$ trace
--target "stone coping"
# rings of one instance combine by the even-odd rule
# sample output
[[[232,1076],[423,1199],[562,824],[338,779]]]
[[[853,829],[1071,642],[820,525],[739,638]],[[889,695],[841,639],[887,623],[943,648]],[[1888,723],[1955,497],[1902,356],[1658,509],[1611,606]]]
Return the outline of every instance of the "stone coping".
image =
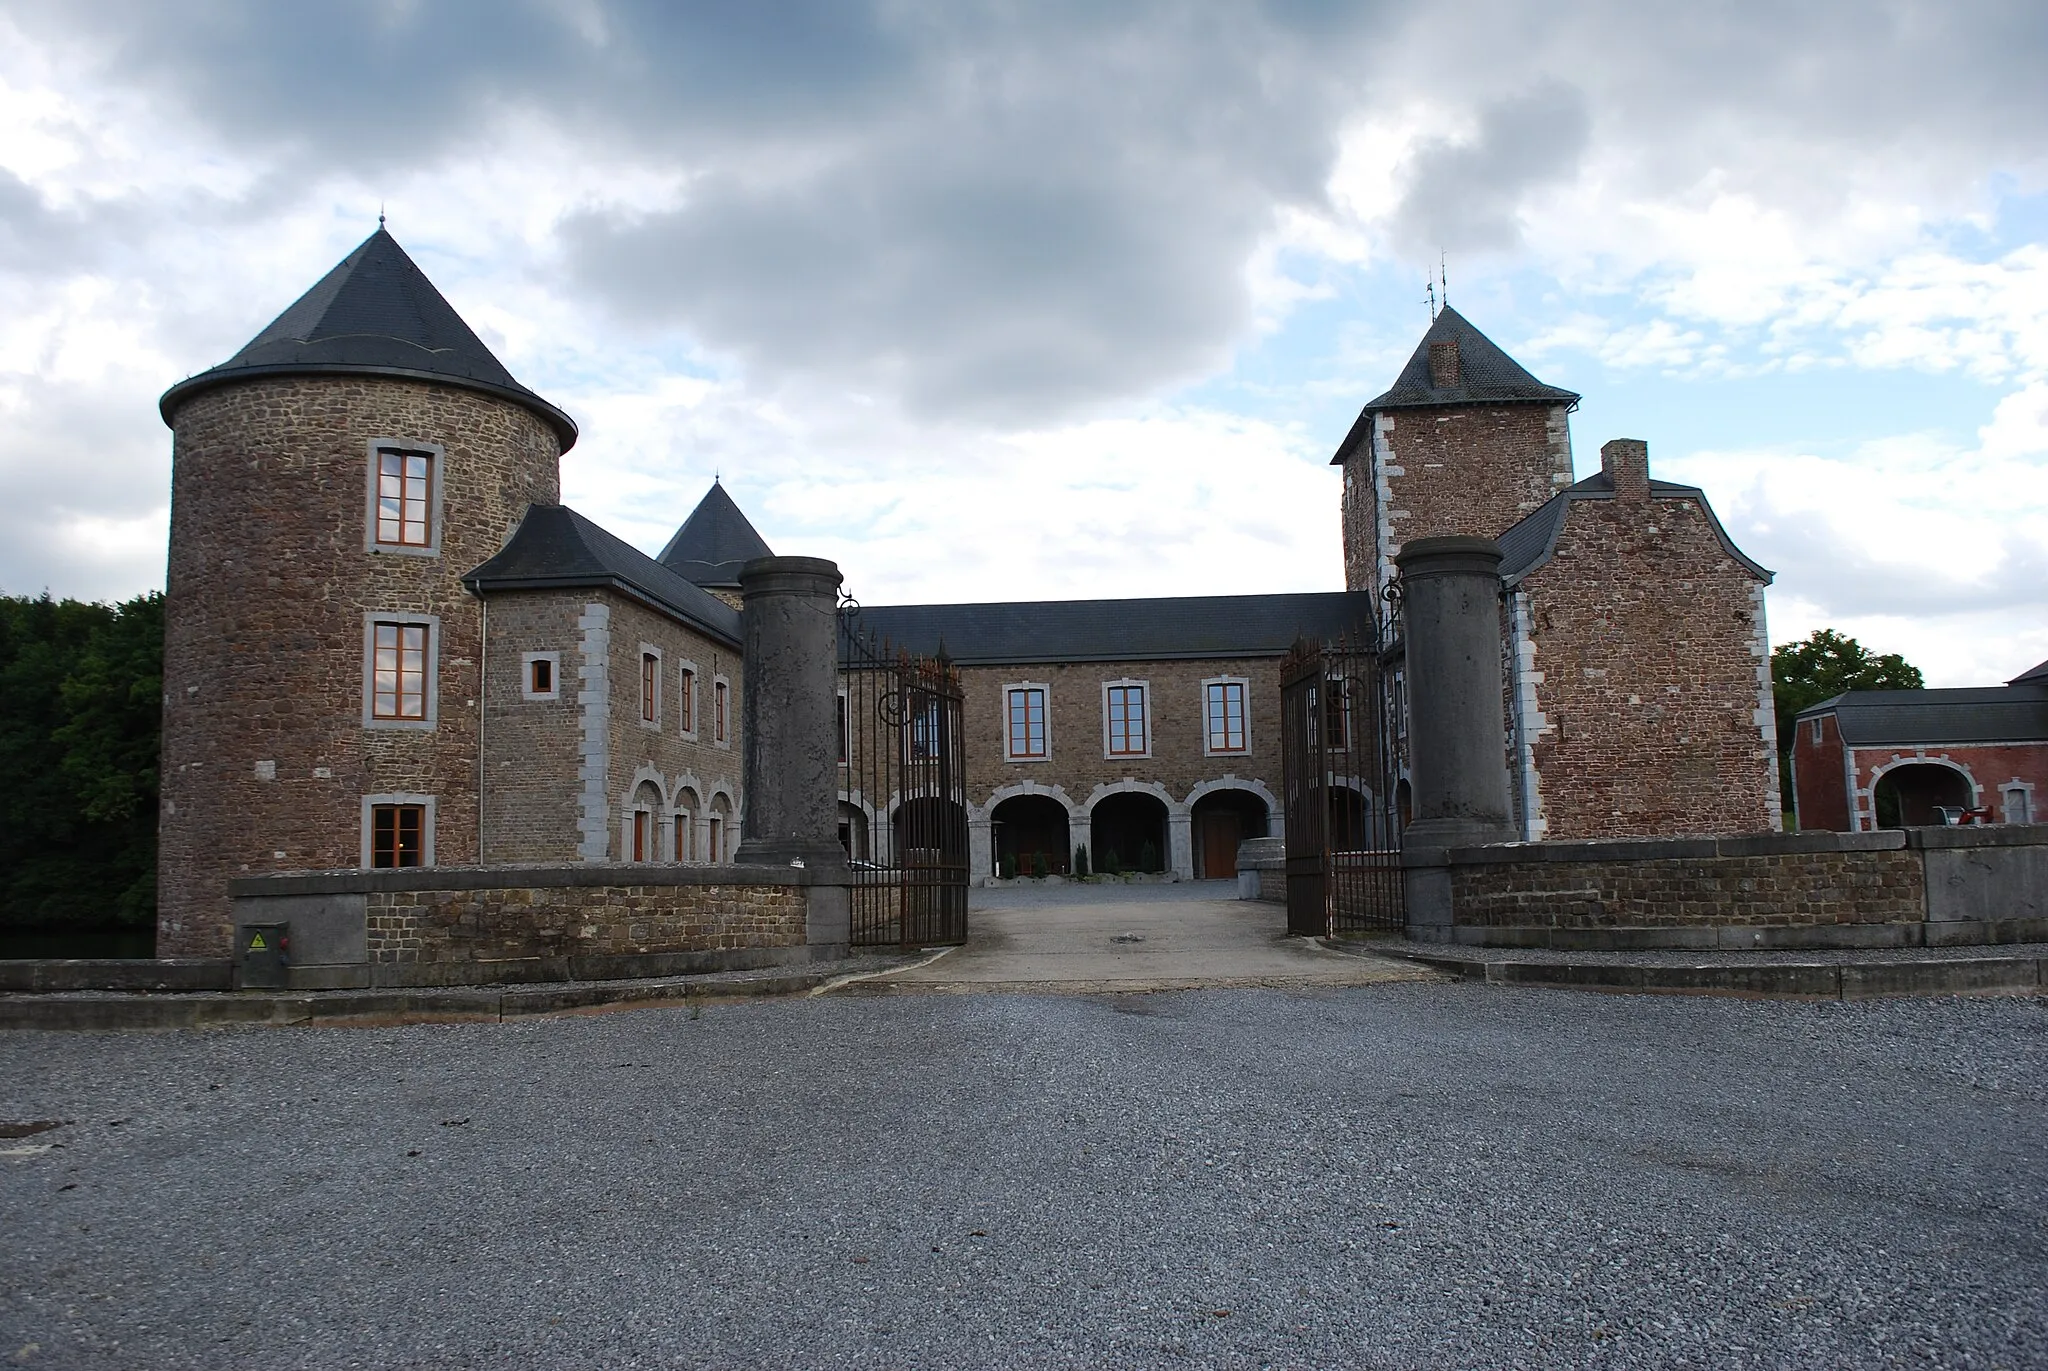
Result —
[[[854,875],[845,868],[736,865],[703,866],[655,863],[623,864],[574,864],[494,865],[482,867],[435,866],[397,870],[350,870],[283,873],[235,878],[228,883],[231,898],[506,889],[687,886],[759,886],[782,887],[843,886],[854,884]]]
[[[2048,825],[1989,825],[1878,830],[1864,833],[1813,831],[1677,838],[1609,839],[1494,844],[1468,847],[1418,846],[1403,851],[1403,866],[1496,865],[1535,863],[1590,863],[1756,857],[1844,852],[2048,846]]]

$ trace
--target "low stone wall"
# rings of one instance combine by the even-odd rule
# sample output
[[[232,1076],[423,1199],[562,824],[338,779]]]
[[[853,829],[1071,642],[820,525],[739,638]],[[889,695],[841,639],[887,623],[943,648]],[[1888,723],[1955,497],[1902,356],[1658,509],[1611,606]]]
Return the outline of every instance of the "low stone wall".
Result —
[[[1679,947],[1888,947],[2048,940],[2048,825],[1900,830],[1861,834],[1823,832],[1698,839],[1535,843],[1406,852],[1410,937],[1416,940],[1499,946],[1580,948]]]
[[[1238,898],[1242,900],[1257,900],[1284,904],[1286,900],[1285,847],[1283,838],[1244,839],[1240,844],[1236,861],[1239,885]]]
[[[403,871],[315,873],[244,878],[230,883],[238,949],[244,924],[288,925],[288,989],[482,984],[656,976],[780,965],[843,955],[848,938],[846,888],[793,868],[576,865],[561,867],[428,868]]]

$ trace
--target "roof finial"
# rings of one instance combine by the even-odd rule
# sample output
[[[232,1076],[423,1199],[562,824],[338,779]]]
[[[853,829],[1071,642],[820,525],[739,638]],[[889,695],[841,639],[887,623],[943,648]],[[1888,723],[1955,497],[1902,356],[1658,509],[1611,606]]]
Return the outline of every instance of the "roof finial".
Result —
[[[714,469],[714,484],[717,485],[721,483],[722,477],[722,471],[719,469]]]
[[[386,222],[385,207],[384,202],[380,200],[380,207],[378,219],[380,229],[384,228]]]
[[[1449,307],[1447,268],[1447,257],[1440,251],[1440,279],[1442,287],[1442,300],[1445,307]]]
[[[1437,311],[1436,285],[1433,279],[1426,282],[1427,298],[1432,324],[1435,320]]]

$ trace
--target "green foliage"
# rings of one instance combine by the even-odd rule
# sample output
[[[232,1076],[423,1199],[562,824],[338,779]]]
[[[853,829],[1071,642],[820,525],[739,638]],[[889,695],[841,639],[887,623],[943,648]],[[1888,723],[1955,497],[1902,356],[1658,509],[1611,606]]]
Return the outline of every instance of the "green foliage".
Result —
[[[1018,873],[1018,864],[1015,855],[1006,853],[1001,856],[999,863],[999,869],[1000,877],[1006,880],[1015,879]]]
[[[155,916],[155,871],[163,609],[161,594],[150,594],[116,605],[0,596],[0,926],[80,927],[150,924]]]
[[[1121,859],[1113,847],[1104,851],[1101,857],[1099,867],[1100,872],[1107,875],[1120,875],[1122,871]]]
[[[1084,843],[1078,845],[1075,850],[1073,871],[1076,876],[1085,878],[1090,874],[1088,846]]]
[[[1148,840],[1143,845],[1140,852],[1138,868],[1141,872],[1155,872],[1161,870],[1158,847],[1154,842]]]
[[[1774,648],[1771,661],[1774,709],[1781,764],[1781,779],[1788,808],[1791,804],[1789,761],[1794,741],[1794,723],[1800,711],[1847,691],[1919,689],[1925,687],[1922,673],[1897,654],[1872,654],[1853,639],[1829,629],[1816,629],[1806,640]]]

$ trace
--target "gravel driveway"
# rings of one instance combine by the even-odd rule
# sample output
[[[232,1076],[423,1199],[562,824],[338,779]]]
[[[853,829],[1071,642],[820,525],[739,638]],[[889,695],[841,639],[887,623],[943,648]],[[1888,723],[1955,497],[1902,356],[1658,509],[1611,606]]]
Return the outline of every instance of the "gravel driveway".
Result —
[[[824,998],[489,1025],[88,1035],[0,1034],[0,1122],[72,1121],[0,1144],[0,1365],[149,1368],[754,1366],[1817,1367],[2048,1365],[2048,1002],[2016,999],[1825,1004],[1589,995],[1466,984],[1392,984],[1353,989],[1208,991],[1140,996],[985,995]]]

